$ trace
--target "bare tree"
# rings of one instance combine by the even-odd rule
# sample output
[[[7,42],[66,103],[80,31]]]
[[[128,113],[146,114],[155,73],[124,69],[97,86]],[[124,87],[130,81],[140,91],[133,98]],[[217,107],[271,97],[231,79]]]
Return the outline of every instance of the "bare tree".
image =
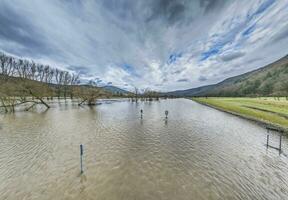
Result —
[[[144,91],[143,95],[142,93],[143,98],[149,100],[149,101],[153,101],[153,99],[158,100],[159,100],[159,96],[160,96],[158,92],[151,90],[148,88],[147,87]]]
[[[34,80],[38,79],[37,78],[36,75],[37,70],[36,65],[33,61],[30,63],[30,68],[29,73],[30,71],[29,75],[29,79]]]
[[[71,82],[71,78],[72,78],[69,72],[65,71],[63,75],[63,87],[64,91],[63,92],[64,98],[66,101],[67,92],[68,88],[68,84],[69,86]]]
[[[135,93],[134,91],[135,101],[138,102],[138,99],[139,91],[137,87],[135,87],[134,89]]]
[[[75,85],[79,83],[78,80],[79,82],[79,74],[76,74],[72,73],[71,81],[71,85]]]
[[[70,88],[70,98],[73,99],[73,86],[78,85],[80,82],[79,78],[79,74],[76,74],[72,73],[70,83],[71,87]]]
[[[88,105],[94,105],[96,104],[96,100],[100,97],[106,95],[98,88],[94,87],[90,87],[86,88],[80,86],[74,89],[74,95],[80,99],[81,99],[81,102],[78,104],[79,106],[84,104],[85,102]]]
[[[13,76],[15,69],[15,59],[11,57],[6,56],[3,54],[1,54],[0,57],[0,74],[4,75],[5,77],[9,76]]]
[[[75,74],[53,68],[48,65],[36,64],[35,62],[24,59],[20,59],[5,55],[6,54],[0,54],[0,73],[1,77],[0,82],[1,86],[0,95],[0,102],[2,102],[2,105],[14,106],[20,104],[27,103],[26,97],[32,97],[36,99],[34,103],[39,102],[44,105],[48,108],[49,106],[43,99],[44,96],[49,97],[53,97],[55,88],[54,83],[56,84],[56,90],[59,99],[62,94],[66,100],[66,98],[70,91],[70,97],[73,98],[73,88],[80,83],[79,78],[79,74]],[[13,77],[19,77],[18,82],[14,84],[11,83],[14,81]],[[12,88],[5,84],[9,80],[12,86],[14,87]],[[95,94],[96,89],[93,89]],[[89,99],[93,99],[92,97]]]
[[[18,79],[12,79],[8,81],[10,82],[3,83],[3,81],[0,81],[0,101],[1,103],[0,108],[4,108],[5,113],[6,112],[14,112],[16,106],[24,105],[28,106],[26,109],[27,111],[36,105],[41,104],[45,106],[46,108],[50,108],[50,106],[43,100],[44,96],[51,95],[49,94],[53,91],[47,85],[47,84],[42,83],[38,83],[34,81],[27,79],[22,78]],[[26,97],[33,97],[32,99]]]
[[[58,99],[60,99],[61,91],[61,86],[63,82],[63,80],[64,72],[58,69],[56,69],[55,74],[55,78],[57,86],[57,91]]]

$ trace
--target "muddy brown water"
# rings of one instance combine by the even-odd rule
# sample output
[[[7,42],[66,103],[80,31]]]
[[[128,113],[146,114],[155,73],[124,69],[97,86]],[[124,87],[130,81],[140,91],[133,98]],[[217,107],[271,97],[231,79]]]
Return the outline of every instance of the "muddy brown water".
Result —
[[[92,107],[79,107],[75,104],[54,102],[51,109],[46,112],[20,112],[0,116],[0,200],[37,199],[117,200],[148,200],[234,199],[288,199],[288,159],[286,154],[288,145],[287,137],[283,138],[283,154],[279,155],[278,151],[266,148],[266,130],[254,123],[207,107],[186,99],[175,99],[156,102],[145,102],[133,103],[125,100],[109,101],[102,101],[102,104]],[[80,175],[79,144],[84,144],[84,174]],[[273,133],[270,137],[271,145],[278,146],[278,135]],[[168,121],[165,120],[165,110],[169,110]],[[140,118],[140,109],[143,109],[143,119]]]

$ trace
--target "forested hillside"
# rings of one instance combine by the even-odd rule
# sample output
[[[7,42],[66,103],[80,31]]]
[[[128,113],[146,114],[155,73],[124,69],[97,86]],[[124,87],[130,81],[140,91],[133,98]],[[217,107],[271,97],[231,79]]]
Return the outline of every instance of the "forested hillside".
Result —
[[[176,91],[167,93],[168,95],[181,96],[288,96],[288,56],[286,56],[281,59],[273,63],[259,69],[237,76],[229,78],[217,84],[196,88],[185,90]]]

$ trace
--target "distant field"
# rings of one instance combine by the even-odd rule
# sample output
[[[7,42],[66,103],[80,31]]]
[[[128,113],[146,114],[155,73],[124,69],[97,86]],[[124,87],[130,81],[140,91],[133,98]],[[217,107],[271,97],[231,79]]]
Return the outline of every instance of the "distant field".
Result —
[[[226,111],[234,113],[240,115],[244,117],[249,118],[266,123],[274,125],[279,126],[287,130],[288,130],[288,101],[285,97],[277,98],[272,97],[250,98],[225,98],[210,97],[206,98],[191,98],[193,100],[200,103],[209,105],[220,109]]]

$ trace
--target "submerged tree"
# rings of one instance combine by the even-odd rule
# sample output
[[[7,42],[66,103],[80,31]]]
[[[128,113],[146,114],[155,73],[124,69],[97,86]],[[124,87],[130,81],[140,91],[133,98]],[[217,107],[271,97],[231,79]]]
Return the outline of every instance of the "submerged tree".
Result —
[[[37,64],[32,61],[24,59],[20,59],[5,55],[6,54],[0,54],[0,99],[1,107],[4,108],[5,112],[14,111],[14,106],[21,105],[27,103],[34,105],[38,104],[42,104],[49,109],[50,106],[44,101],[44,97],[51,97],[55,94],[54,90],[56,86],[58,96],[60,99],[61,90],[63,86],[63,94],[65,99],[70,91],[70,96],[72,99],[72,91],[73,90],[68,90],[70,85],[75,85],[79,83],[79,75],[53,68],[48,65]],[[25,100],[29,97],[32,97],[32,100]]]
[[[144,91],[144,93],[142,95],[143,98],[147,100],[152,101],[153,99],[158,100],[159,100],[160,95],[159,92],[154,91],[149,89],[150,88],[146,88]]]
[[[94,86],[85,87],[83,86],[77,86],[74,90],[73,95],[80,99],[82,101],[78,104],[79,106],[84,104],[89,105],[96,105],[96,103],[97,99],[103,97],[107,96],[107,93],[103,92],[104,91],[99,88]]]
[[[139,94],[139,90],[136,86],[134,89],[134,93],[135,101],[138,102]],[[133,98],[132,100],[134,101]]]
[[[48,96],[51,95],[52,91],[45,83],[40,84],[37,82],[26,79],[21,79],[19,82],[19,79],[11,78],[10,79],[10,80],[6,82],[0,81],[2,82],[0,86],[0,97],[1,105],[0,107],[4,109],[4,112],[13,112],[15,111],[15,107],[20,106],[26,106],[25,110],[29,110],[35,106],[36,105],[41,104],[45,106],[46,108],[50,108],[50,106],[43,100],[44,96]]]

